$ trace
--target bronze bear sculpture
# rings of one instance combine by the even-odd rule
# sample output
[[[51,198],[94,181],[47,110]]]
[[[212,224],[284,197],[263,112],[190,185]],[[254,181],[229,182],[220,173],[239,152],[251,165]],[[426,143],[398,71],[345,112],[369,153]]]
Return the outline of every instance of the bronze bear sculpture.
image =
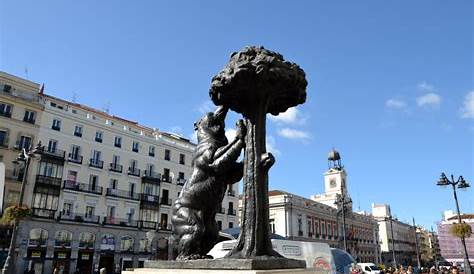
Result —
[[[225,120],[228,108],[220,106],[216,111],[205,114],[194,126],[197,133],[198,144],[193,159],[193,172],[190,178],[184,185],[179,197],[174,203],[171,222],[175,248],[177,252],[177,260],[189,260],[211,258],[207,254],[217,241],[219,229],[215,220],[216,214],[220,207],[228,186],[240,181],[243,175],[243,164],[236,161],[245,145],[244,139],[246,132],[246,128],[242,120],[237,121],[236,138],[229,143],[225,135]]]

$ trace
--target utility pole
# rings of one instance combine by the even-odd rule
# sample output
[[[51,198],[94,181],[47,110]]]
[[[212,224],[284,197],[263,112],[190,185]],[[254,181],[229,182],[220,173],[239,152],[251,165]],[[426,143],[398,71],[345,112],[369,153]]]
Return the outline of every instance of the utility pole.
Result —
[[[397,266],[395,251],[395,242],[393,230],[393,226],[392,222],[393,220],[392,215],[389,216],[390,226],[392,242],[392,253],[393,265],[395,269]]]
[[[412,217],[414,231],[415,241],[415,247],[416,251],[417,263],[418,269],[421,269],[420,255],[419,252],[418,239],[416,230],[416,226],[414,217]]]

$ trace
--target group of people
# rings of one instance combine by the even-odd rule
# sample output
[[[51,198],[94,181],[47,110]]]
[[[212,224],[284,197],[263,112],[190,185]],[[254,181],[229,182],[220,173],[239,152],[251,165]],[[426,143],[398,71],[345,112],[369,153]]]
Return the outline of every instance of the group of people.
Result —
[[[421,268],[420,271],[416,271],[411,265],[406,268],[404,266],[400,266],[397,268],[391,266],[387,268],[380,268],[380,274],[419,274],[423,273],[436,274],[460,274],[460,270],[458,266],[445,267],[443,266],[438,268],[434,266],[430,268]],[[351,268],[350,274],[363,274],[363,272],[359,265],[353,264]]]

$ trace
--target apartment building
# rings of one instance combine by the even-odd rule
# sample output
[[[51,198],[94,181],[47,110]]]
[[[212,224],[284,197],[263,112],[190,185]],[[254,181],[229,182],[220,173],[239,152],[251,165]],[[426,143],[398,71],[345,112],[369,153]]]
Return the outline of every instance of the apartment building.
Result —
[[[92,273],[103,267],[118,272],[126,268],[141,266],[145,260],[153,257],[167,259],[170,252],[171,228],[171,207],[192,172],[192,160],[195,144],[184,138],[141,125],[136,122],[121,118],[93,108],[45,94],[39,85],[21,79],[32,87],[28,90],[20,85],[11,85],[13,90],[20,90],[36,99],[35,124],[23,122],[33,130],[29,143],[21,146],[26,147],[39,141],[42,145],[29,168],[24,203],[31,207],[33,216],[21,222],[17,246],[16,269],[21,271],[32,265],[38,273],[50,273],[55,268],[61,269],[62,273],[71,273],[77,269],[84,273]],[[238,200],[238,185],[229,188],[216,221],[224,230],[238,221],[234,207]],[[12,174],[21,174],[21,168],[13,167],[12,160],[18,152],[13,145],[7,145],[0,151],[0,155],[13,155],[3,158],[7,170],[12,169]],[[3,94],[1,99],[12,105],[12,109],[20,111],[20,105],[25,104],[21,98],[11,101],[3,100]],[[11,132],[17,127],[1,123],[2,127]],[[2,72],[3,79],[19,79]],[[18,201],[10,197],[5,205],[13,204]],[[0,88],[12,82],[1,81]],[[13,192],[5,185],[5,194]],[[15,184],[21,186],[17,181],[20,177],[16,177]]]
[[[417,227],[416,230],[418,240],[418,244],[421,264],[426,266],[429,265],[434,265],[441,260],[441,257],[437,233],[433,231],[429,231],[422,227]]]
[[[377,220],[379,228],[379,240],[381,251],[382,263],[388,265],[392,265],[395,259],[396,264],[407,265],[416,265],[417,261],[416,256],[416,236],[415,227],[409,224],[394,218],[391,212],[390,205],[386,204],[372,204],[372,215]]]

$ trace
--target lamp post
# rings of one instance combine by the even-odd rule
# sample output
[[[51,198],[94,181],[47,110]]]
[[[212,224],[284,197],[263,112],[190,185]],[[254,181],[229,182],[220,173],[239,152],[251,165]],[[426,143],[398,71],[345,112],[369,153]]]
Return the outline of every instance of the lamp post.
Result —
[[[448,179],[444,172],[443,172],[440,177],[439,181],[437,183],[438,186],[444,186],[451,185],[453,190],[453,194],[456,206],[457,211],[457,215],[459,224],[463,223],[462,222],[459,205],[457,197],[456,188],[461,189],[465,189],[471,186],[464,180],[463,176],[458,176],[460,177],[456,180],[455,180],[453,175],[451,175],[451,180]],[[467,274],[471,274],[472,272],[469,259],[464,236],[463,237],[462,235],[461,240],[463,246],[464,256],[464,266],[465,270],[464,273]]]
[[[395,242],[393,230],[393,219],[391,214],[389,217],[387,217],[390,222],[390,227],[392,243],[392,257],[394,268],[398,267],[397,266],[395,251]]]
[[[22,181],[21,186],[21,190],[19,198],[17,205],[18,207],[22,206],[26,187],[29,166],[32,158],[34,158],[36,153],[41,147],[41,142],[39,142],[36,147],[32,148],[28,148],[28,152],[24,147],[15,161],[12,161],[16,164],[24,163],[24,169]],[[15,246],[18,230],[19,220],[15,218],[13,225],[11,240],[7,257],[2,270],[2,274],[8,274],[13,272],[14,264],[13,266],[15,251]]]
[[[335,204],[339,207],[341,208],[342,216],[342,225],[343,243],[343,247],[344,251],[348,252],[347,247],[346,228],[346,211],[345,209],[346,205],[351,203],[352,201],[350,198],[346,197],[345,192],[344,191],[343,194],[337,194]]]

